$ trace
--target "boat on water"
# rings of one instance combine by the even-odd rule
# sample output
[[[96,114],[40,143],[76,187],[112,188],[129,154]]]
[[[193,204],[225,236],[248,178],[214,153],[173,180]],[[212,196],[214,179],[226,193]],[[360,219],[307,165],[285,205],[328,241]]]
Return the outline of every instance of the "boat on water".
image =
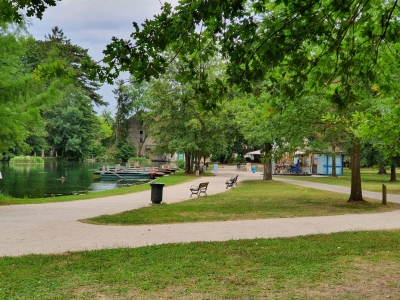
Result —
[[[133,172],[108,172],[100,173],[100,179],[103,180],[111,180],[130,179],[151,179],[151,175],[150,172],[135,172],[131,171]]]
[[[147,167],[148,168],[131,168],[133,167],[125,168],[119,168],[121,167],[116,168],[107,166],[107,170],[100,166],[98,171],[93,172],[94,175],[99,175],[101,180],[105,180],[114,181],[124,179],[153,179],[161,177],[167,174],[175,173],[176,169],[171,167],[165,168],[160,169]]]

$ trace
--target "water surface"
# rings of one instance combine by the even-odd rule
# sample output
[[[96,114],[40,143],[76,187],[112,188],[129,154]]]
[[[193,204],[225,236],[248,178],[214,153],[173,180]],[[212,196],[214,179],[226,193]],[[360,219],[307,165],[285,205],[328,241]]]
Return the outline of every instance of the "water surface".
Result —
[[[0,192],[7,195],[17,198],[33,198],[69,195],[72,193],[77,193],[107,190],[125,186],[134,182],[133,180],[129,182],[125,180],[117,182],[101,181],[98,176],[92,175],[94,171],[98,170],[99,166],[103,165],[106,163],[92,162],[64,162],[63,161],[47,161],[43,164],[16,164],[0,163],[0,171],[2,174],[2,179],[0,179]],[[115,165],[112,163],[107,163],[107,165]]]

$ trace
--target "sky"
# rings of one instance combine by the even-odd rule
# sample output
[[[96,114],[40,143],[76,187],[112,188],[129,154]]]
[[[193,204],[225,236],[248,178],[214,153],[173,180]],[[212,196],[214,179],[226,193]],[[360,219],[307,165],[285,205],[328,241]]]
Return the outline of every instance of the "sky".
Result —
[[[168,2],[174,6],[178,4],[178,0],[170,0],[166,1],[162,0],[63,0],[54,7],[49,7],[44,13],[42,20],[31,18],[31,24],[28,29],[31,34],[37,39],[43,40],[53,27],[57,26],[62,29],[65,35],[72,43],[87,49],[89,54],[96,62],[103,58],[102,52],[111,41],[112,36],[124,39],[129,39],[130,33],[134,31],[132,22],[136,22],[140,25],[146,19],[150,19],[161,11],[161,4]],[[114,115],[116,103],[112,91],[115,87],[105,83],[98,92],[102,95],[104,101],[109,102],[108,108]],[[95,111],[99,114],[103,111],[105,107],[95,107]],[[121,79],[127,79],[130,75],[122,74]]]

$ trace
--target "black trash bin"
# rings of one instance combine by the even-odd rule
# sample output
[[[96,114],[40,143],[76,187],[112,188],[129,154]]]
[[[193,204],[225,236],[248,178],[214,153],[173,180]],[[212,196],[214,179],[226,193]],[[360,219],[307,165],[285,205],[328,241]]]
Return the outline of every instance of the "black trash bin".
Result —
[[[163,188],[165,184],[163,183],[151,183],[151,202],[156,204],[160,204],[162,202],[163,194]]]

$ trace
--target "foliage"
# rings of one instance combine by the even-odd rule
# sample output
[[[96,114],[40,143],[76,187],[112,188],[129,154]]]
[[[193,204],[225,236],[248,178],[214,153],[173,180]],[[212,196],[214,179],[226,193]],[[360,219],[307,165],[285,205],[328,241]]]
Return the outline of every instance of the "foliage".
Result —
[[[136,148],[135,147],[132,143],[126,142],[119,142],[117,145],[117,151],[115,155],[115,157],[123,162],[127,162],[130,158],[135,156],[137,152]]]
[[[368,86],[372,86],[378,77],[385,77],[388,89],[394,81],[386,70],[382,70],[382,60],[390,61],[394,66],[398,60],[396,53],[400,39],[397,33],[400,29],[398,5],[397,1],[371,1],[367,0],[345,1],[328,0],[324,1],[307,0],[294,2],[290,1],[223,1],[182,0],[174,10],[168,3],[163,6],[163,11],[152,20],[146,20],[141,27],[134,23],[135,31],[131,36],[132,40],[114,39],[104,52],[104,66],[87,64],[86,66],[103,80],[113,81],[121,71],[128,71],[140,80],[148,80],[168,71],[168,67],[175,59],[184,65],[189,67],[180,72],[181,82],[190,85],[195,92],[210,96],[197,99],[205,107],[211,108],[221,101],[221,93],[210,93],[210,82],[203,80],[205,73],[201,65],[212,60],[217,53],[227,61],[226,80],[215,81],[216,90],[225,92],[227,84],[237,84],[243,90],[257,96],[256,89],[260,81],[266,80],[269,85],[279,88],[279,93],[285,98],[292,100],[299,96],[311,77],[311,86],[317,91],[326,88],[328,101],[335,104],[341,110],[347,109],[349,105],[356,104],[369,92]],[[359,168],[355,167],[352,188],[351,200],[362,200],[360,173]],[[351,144],[354,166],[359,166],[359,140],[351,139]],[[273,137],[269,136],[267,144],[264,140],[262,145],[268,161]],[[164,56],[166,50],[173,52],[170,59]],[[268,112],[269,107],[263,107],[263,111]],[[269,168],[265,168],[265,178],[268,172]]]
[[[48,138],[50,145],[55,148],[61,157],[71,160],[80,160],[86,158],[96,148],[98,153],[102,152],[99,147],[94,145],[107,136],[102,136],[102,134],[108,134],[98,130],[101,124],[99,119],[92,111],[90,99],[86,97],[85,92],[71,85],[68,87],[63,87],[65,91],[62,98],[52,107],[44,111],[43,115],[46,122],[46,129],[49,134]]]
[[[398,40],[397,1],[369,1],[363,0],[339,2],[335,0],[320,1],[306,0],[293,3],[289,1],[220,1],[183,0],[173,9],[167,2],[163,7],[163,11],[152,20],[146,20],[140,27],[134,22],[135,32],[131,33],[132,40],[123,40],[115,37],[105,50],[104,67],[92,65],[92,69],[104,80],[112,80],[118,77],[119,71],[128,71],[138,79],[148,79],[167,71],[167,66],[171,61],[163,56],[164,51],[171,47],[175,57],[181,53],[192,54],[183,63],[196,66],[199,61],[205,62],[219,52],[228,60],[228,74],[231,81],[238,83],[246,88],[263,78],[264,74],[281,63],[290,64],[291,71],[289,75],[293,78],[293,86],[301,86],[310,71],[317,67],[326,56],[337,55],[337,63],[328,76],[320,76],[320,85],[342,77],[343,91],[350,87],[355,76],[361,79],[371,78],[378,67],[375,62],[381,46]],[[196,70],[186,73],[185,80],[189,82],[200,77],[203,72]],[[271,76],[274,80],[279,77]]]
[[[138,146],[138,156],[142,156],[143,147],[146,141],[149,137],[149,132],[148,128],[144,125],[144,116],[148,110],[150,105],[151,101],[148,90],[150,85],[146,82],[140,83],[136,82],[135,78],[131,76],[129,84],[123,86],[124,92],[128,99],[129,103],[129,111],[132,116],[131,121],[127,124],[131,124],[136,121],[141,132],[139,141]]]
[[[40,19],[42,18],[43,14],[47,7],[56,5],[57,1],[62,1],[60,0],[23,0],[19,1],[0,1],[0,23],[22,22],[24,19],[24,13],[29,17],[34,16]]]
[[[44,41],[40,40],[36,41],[36,46],[33,50],[33,54],[31,54],[30,61],[32,67],[37,69],[36,75],[44,78],[57,76],[64,78],[64,81],[67,85],[72,84],[77,88],[81,89],[84,94],[97,106],[106,105],[108,104],[102,100],[102,96],[97,92],[101,85],[96,78],[92,80],[88,78],[87,74],[81,70],[81,66],[84,60],[93,60],[88,54],[88,50],[78,45],[72,44],[70,39],[67,38],[62,29],[57,27],[52,28],[52,29],[50,34],[46,35]]]
[[[237,157],[236,155],[235,162],[236,163],[242,163],[246,162],[245,158],[243,157],[245,156],[239,155]]]
[[[15,156],[13,153],[9,152],[3,152],[5,153],[0,153],[0,160],[3,161],[9,161],[12,157],[16,157]]]
[[[41,154],[42,151],[47,150],[50,148],[50,147],[46,139],[47,137],[47,133],[45,130],[45,126],[43,123],[43,127],[32,131],[30,135],[27,138],[25,142],[29,145],[32,151],[35,155],[37,154]]]
[[[11,163],[9,164],[13,163],[17,164],[22,163],[24,164],[29,163],[38,163],[43,164],[44,162],[44,160],[40,157],[33,156],[35,157],[27,156],[14,156],[16,157],[12,157],[9,162]]]
[[[104,156],[107,150],[100,142],[96,141],[91,141],[93,142],[89,144],[87,150],[87,157],[95,157],[95,158]]]
[[[35,42],[32,38],[28,38],[23,36],[17,36],[0,29],[0,104],[2,108],[0,111],[0,152],[11,151],[18,153],[29,153],[32,148],[26,142],[27,138],[32,134],[42,132],[43,126],[42,120],[40,114],[40,109],[53,101],[59,93],[57,88],[60,83],[56,80],[47,80],[35,77],[32,68],[27,62],[26,58],[30,56],[30,49]]]
[[[238,114],[229,104],[225,104],[218,112],[218,118],[225,120],[230,120],[223,124],[226,138],[226,146],[223,148],[220,147],[213,150],[211,157],[211,161],[223,163],[228,163],[233,161],[237,155],[242,157],[247,151],[246,149],[249,143],[245,138],[243,134],[240,122],[238,122]]]
[[[217,111],[206,111],[199,103],[198,99],[205,96],[202,94],[196,94],[190,85],[186,85],[179,81],[180,78],[179,73],[180,65],[176,64],[171,66],[169,73],[158,79],[152,81],[149,90],[149,94],[152,100],[148,111],[144,116],[145,126],[150,129],[150,133],[156,144],[156,148],[152,149],[153,153],[172,153],[177,152],[185,154],[185,171],[188,173],[193,172],[194,161],[200,161],[200,157],[207,157],[216,149],[222,149],[227,147],[228,141],[226,128],[228,123],[222,117],[225,115],[219,115]],[[218,61],[215,61],[216,66],[207,66],[207,70],[211,79],[218,71]]]
[[[115,135],[115,144],[117,145],[122,142],[126,142],[128,140],[130,123],[129,120],[132,114],[131,107],[131,102],[124,87],[124,82],[125,81],[121,80],[117,82],[117,87],[113,91],[115,98],[117,102],[117,112],[115,118],[115,129],[114,127]]]
[[[100,116],[102,126],[107,133],[107,137],[101,140],[102,145],[107,148],[111,148],[115,141],[115,134],[114,130],[115,126],[115,118],[111,115],[111,111],[107,109],[103,110]]]
[[[376,166],[381,164],[385,164],[385,160],[382,152],[375,148],[373,146],[371,143],[365,143],[362,148],[361,157],[361,167],[371,167]]]
[[[185,160],[183,159],[177,159],[175,162],[176,166],[181,169],[184,169],[185,165]]]
[[[0,60],[2,64],[0,71],[0,101],[4,109],[0,111],[0,151],[10,151],[16,154],[37,153],[52,147],[56,148],[63,157],[70,159],[80,159],[92,152],[101,153],[105,151],[99,146],[94,146],[96,140],[98,144],[108,134],[107,129],[100,120],[94,120],[94,114],[91,101],[98,105],[104,104],[96,91],[99,87],[98,82],[89,80],[80,70],[81,60],[89,58],[86,50],[72,44],[56,26],[44,41],[36,41],[32,38],[10,33],[5,29],[0,31],[0,44],[5,43],[6,47],[0,47]],[[8,123],[2,126],[1,121]],[[76,103],[82,101],[81,105]]]

